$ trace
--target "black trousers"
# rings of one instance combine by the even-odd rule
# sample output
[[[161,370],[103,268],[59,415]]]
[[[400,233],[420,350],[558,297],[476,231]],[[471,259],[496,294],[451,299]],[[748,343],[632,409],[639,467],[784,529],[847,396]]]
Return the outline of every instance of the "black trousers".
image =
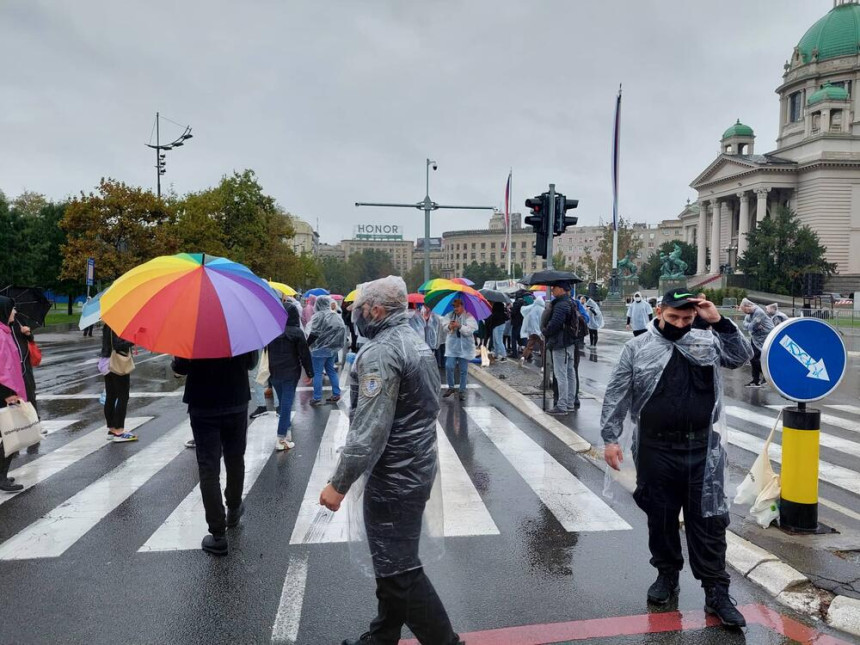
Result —
[[[589,337],[590,345],[592,346],[596,346],[598,341],[598,330],[596,329],[589,329]]]
[[[761,349],[752,344],[753,352],[754,352],[753,356],[750,360],[752,371],[752,380],[756,383],[760,383],[762,374],[761,359]]]
[[[246,448],[248,413],[247,408],[243,411],[219,416],[202,416],[191,414],[190,418],[195,444],[198,465],[201,493],[210,534],[223,535],[226,529],[226,515],[220,487],[220,464],[223,453],[226,475],[226,487],[224,493],[227,507],[233,509],[241,505],[245,471],[244,457]]]
[[[106,424],[109,429],[117,429],[124,428],[129,396],[130,386],[130,374],[122,375],[117,375],[110,372],[104,376],[106,396],[104,407],[104,415],[106,420]]]
[[[0,482],[4,482],[7,478],[11,462],[17,453],[14,453],[10,456],[6,457],[1,444],[0,444]]]
[[[730,584],[730,577],[726,570],[726,532],[729,522],[729,514],[703,518],[701,511],[702,488],[707,452],[706,447],[691,450],[675,448],[670,444],[648,444],[640,442],[636,455],[637,483],[634,498],[638,506],[648,515],[650,563],[661,572],[680,572],[684,563],[680,539],[679,512],[683,509],[690,565],[693,575],[705,587]]]

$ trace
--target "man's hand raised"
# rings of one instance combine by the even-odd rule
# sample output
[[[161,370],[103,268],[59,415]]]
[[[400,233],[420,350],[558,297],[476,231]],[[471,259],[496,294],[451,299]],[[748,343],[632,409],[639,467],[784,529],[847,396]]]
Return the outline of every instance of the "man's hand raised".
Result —
[[[690,298],[689,302],[695,303],[695,307],[698,315],[705,321],[712,324],[719,322],[722,317],[716,306],[711,302],[705,299],[695,298]]]

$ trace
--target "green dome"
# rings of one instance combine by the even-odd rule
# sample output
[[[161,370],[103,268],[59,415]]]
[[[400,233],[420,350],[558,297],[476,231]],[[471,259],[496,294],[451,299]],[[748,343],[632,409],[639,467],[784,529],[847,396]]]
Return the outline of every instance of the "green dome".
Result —
[[[754,133],[752,128],[741,123],[738,118],[737,122],[725,131],[722,138],[724,139],[735,136],[752,137]]]
[[[837,6],[813,25],[800,40],[798,48],[804,64],[813,62],[813,52],[817,51],[819,61],[858,54],[860,50],[860,4],[852,3]]]
[[[824,86],[809,96],[808,105],[812,105],[824,101],[828,101],[837,100],[844,101],[849,99],[849,94],[843,87],[835,86],[827,82]]]

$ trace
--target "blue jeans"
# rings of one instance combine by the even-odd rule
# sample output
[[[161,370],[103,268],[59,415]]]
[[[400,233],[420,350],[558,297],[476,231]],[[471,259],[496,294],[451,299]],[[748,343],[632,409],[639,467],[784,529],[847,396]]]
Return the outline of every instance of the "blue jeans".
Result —
[[[446,374],[448,387],[453,388],[455,384],[454,379],[454,374],[455,366],[459,364],[460,374],[460,392],[465,392],[466,390],[468,370],[468,359],[464,358],[454,357],[448,356],[450,357],[446,357]]]
[[[496,358],[502,358],[506,356],[506,352],[504,344],[504,333],[505,325],[499,325],[493,329],[492,335],[493,343],[493,353]]]
[[[265,394],[266,385],[261,385],[255,381],[259,370],[259,360],[258,363],[250,373],[251,386],[254,395],[254,399],[258,407],[266,408],[267,406]],[[278,409],[278,389],[273,387],[272,393],[273,395],[273,401],[275,409]]]
[[[322,400],[322,394],[323,370],[327,374],[331,383],[333,392],[333,396],[340,396],[341,392],[337,370],[335,368],[335,356],[322,356],[312,355],[312,361],[314,370],[313,389],[313,396],[314,400]]]
[[[272,379],[272,383],[273,389],[277,394],[280,405],[279,410],[280,416],[277,431],[278,437],[282,438],[286,437],[290,433],[291,425],[291,413],[298,382],[297,380],[284,380]]]

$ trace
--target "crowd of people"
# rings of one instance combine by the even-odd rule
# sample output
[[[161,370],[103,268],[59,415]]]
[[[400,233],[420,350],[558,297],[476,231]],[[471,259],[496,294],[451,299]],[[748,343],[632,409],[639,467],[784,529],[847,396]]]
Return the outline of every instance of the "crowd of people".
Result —
[[[377,584],[378,614],[365,634],[344,644],[396,642],[405,623],[421,642],[455,645],[460,642],[418,556],[423,516],[436,475],[436,421],[443,398],[465,399],[469,366],[487,348],[498,362],[517,357],[522,367],[537,354],[542,371],[551,367],[556,404],[548,413],[560,417],[580,408],[578,365],[586,341],[596,347],[604,320],[599,303],[587,296],[571,297],[572,283],[554,282],[549,303],[541,293],[518,292],[510,304],[495,303],[488,318],[480,321],[467,311],[462,298],[453,300],[451,312],[441,316],[419,302],[408,303],[404,280],[392,276],[359,286],[354,303],[342,304],[328,295],[298,299],[282,296],[287,319],[282,333],[259,351],[218,359],[172,359],[173,373],[185,379],[183,402],[187,405],[193,436],[186,445],[195,449],[208,532],[200,546],[216,556],[229,553],[228,529],[238,525],[243,514],[244,460],[249,420],[268,413],[266,393],[270,388],[278,418],[275,451],[294,449],[291,413],[299,383],[313,384],[310,406],[338,405],[342,395],[338,366],[350,365],[350,429],[332,478],[320,493],[320,505],[337,512],[348,492],[361,488],[365,528]],[[722,417],[722,366],[734,369],[751,362],[754,388],[761,385],[761,348],[770,331],[786,318],[774,304],[763,309],[745,298],[739,306],[750,341],[702,295],[670,291],[654,305],[635,293],[625,320],[634,337],[625,344],[605,393],[601,423],[607,465],[620,470],[623,459],[622,436],[630,423],[638,480],[633,499],[648,516],[649,546],[658,577],[648,591],[648,601],[664,605],[678,590],[679,571],[683,565],[677,517],[683,508],[692,571],[705,589],[706,609],[730,626],[744,623],[731,598],[725,560],[728,509],[725,494],[725,423]],[[37,400],[29,352],[32,331],[17,321],[14,301],[0,296],[0,408]],[[125,426],[135,348],[104,324],[99,366],[105,382],[104,413],[109,439],[120,444],[138,439]],[[0,453],[0,491],[16,492],[24,488],[7,475],[13,456]],[[223,495],[219,478],[222,457],[227,477]],[[328,377],[332,393],[323,399],[323,377]],[[253,388],[257,407],[248,413]],[[439,370],[444,369],[446,388],[442,387]]]

